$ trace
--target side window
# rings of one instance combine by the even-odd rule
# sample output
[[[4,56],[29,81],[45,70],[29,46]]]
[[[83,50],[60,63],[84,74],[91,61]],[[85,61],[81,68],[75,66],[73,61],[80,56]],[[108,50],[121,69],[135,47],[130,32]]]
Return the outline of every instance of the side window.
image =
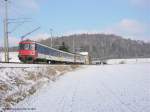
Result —
[[[35,50],[37,50],[37,44],[35,42]]]
[[[30,48],[31,50],[35,50],[35,44],[30,44]]]
[[[29,48],[30,45],[28,44],[24,44],[24,48],[25,50],[29,50],[30,46]]]
[[[41,45],[38,45],[37,43],[36,48],[40,54],[41,52],[42,54],[42,49]]]

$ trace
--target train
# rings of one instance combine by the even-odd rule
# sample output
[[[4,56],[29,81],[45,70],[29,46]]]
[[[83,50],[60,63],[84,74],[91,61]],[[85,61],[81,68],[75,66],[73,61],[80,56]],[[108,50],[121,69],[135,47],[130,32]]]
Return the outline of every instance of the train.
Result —
[[[75,53],[71,53],[56,49],[40,43],[35,41],[29,40],[21,40],[23,41],[19,42],[19,47],[18,52],[19,52],[18,56],[20,61],[24,63],[41,63],[43,62],[51,64],[61,64],[59,63],[68,64],[86,64],[87,60],[87,57],[84,55]]]

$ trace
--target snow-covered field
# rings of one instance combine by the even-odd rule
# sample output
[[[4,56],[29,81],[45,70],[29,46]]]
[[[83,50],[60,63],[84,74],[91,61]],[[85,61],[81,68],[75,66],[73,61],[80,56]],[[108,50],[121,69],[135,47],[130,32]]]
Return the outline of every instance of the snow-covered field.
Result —
[[[19,110],[17,112],[31,112],[150,112],[150,64],[146,63],[144,64],[125,64],[117,65],[95,66],[89,66],[83,69],[73,72],[68,73],[55,82],[50,83],[32,96],[26,99],[15,106],[12,110]]]
[[[111,59],[107,60],[107,64],[130,64],[143,63],[150,63],[150,58],[139,58],[135,59],[136,58],[132,59]]]

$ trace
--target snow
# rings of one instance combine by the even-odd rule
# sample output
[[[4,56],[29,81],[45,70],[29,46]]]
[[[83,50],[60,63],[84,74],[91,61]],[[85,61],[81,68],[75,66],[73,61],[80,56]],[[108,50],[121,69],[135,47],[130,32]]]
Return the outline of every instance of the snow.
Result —
[[[135,58],[131,59],[111,59],[107,60],[107,64],[123,64],[136,63],[150,63],[150,58]]]
[[[13,109],[22,109],[22,112],[26,112],[27,109],[30,112],[150,112],[150,64],[146,63],[141,64],[123,64],[119,65],[91,66],[84,66],[84,69],[76,70],[78,71],[68,73],[60,78],[55,82],[50,83],[32,96],[28,98],[16,105]]]
[[[18,52],[9,52],[9,62],[20,62],[19,58],[18,57]],[[5,61],[5,57],[4,52],[1,52],[0,55],[0,61]]]
[[[64,73],[72,70],[75,69],[75,66],[67,65],[43,65],[21,64],[0,64],[0,112],[5,109],[7,108],[11,108],[12,106],[28,97],[33,94],[37,91],[45,84],[52,81],[55,81],[57,77],[61,76]]]
[[[86,56],[88,56],[88,52],[79,52],[79,54]]]
[[[40,87],[40,84],[47,81],[48,79],[45,77],[40,77],[42,78],[38,79],[38,74],[42,73],[40,72],[42,69],[44,73],[46,73],[46,70],[44,68],[40,69],[41,68],[1,68],[0,71],[0,103],[0,111],[1,109],[1,108],[6,106],[7,107],[11,106],[16,103],[18,99],[24,99],[23,94],[26,95],[24,94],[28,95],[29,94],[29,90],[34,87]],[[37,80],[33,80],[36,78],[37,78]],[[8,100],[10,101],[6,101],[6,99]]]
[[[56,65],[44,64],[26,64],[20,63],[20,64],[6,63],[0,63],[0,68],[34,68],[47,67],[53,67]],[[65,65],[61,65],[64,66],[65,66]],[[59,66],[61,66],[60,64]],[[68,65],[66,65],[66,66],[67,66]]]

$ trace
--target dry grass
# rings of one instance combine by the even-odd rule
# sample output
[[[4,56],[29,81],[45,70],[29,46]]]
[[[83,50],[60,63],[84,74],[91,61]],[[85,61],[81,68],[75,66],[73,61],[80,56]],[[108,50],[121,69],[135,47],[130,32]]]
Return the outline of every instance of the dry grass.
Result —
[[[14,78],[15,84],[15,85],[19,87],[19,86],[24,84],[26,83],[22,80],[16,77]]]
[[[25,92],[23,92],[21,91],[8,96],[5,98],[4,99],[3,107],[8,108],[9,108],[13,105],[23,100],[28,96],[33,95],[36,91],[36,89],[33,85],[28,91],[28,92],[23,91]]]
[[[25,80],[31,80],[36,81],[42,78],[43,76],[41,72],[36,73],[28,72],[27,76],[26,74]]]
[[[35,87],[31,87],[31,89],[29,89],[29,95],[31,95],[35,93],[36,92],[36,88]]]
[[[54,68],[60,72],[62,72],[68,69],[68,66],[57,66]]]
[[[18,93],[14,93],[14,94],[8,96],[4,99],[5,103],[5,104],[9,105],[8,104],[12,105],[17,103],[23,100],[25,97],[24,98],[21,94],[23,93],[19,92]]]
[[[0,91],[7,91],[9,89],[7,85],[5,84],[0,84]]]
[[[48,76],[55,75],[57,74],[56,70],[53,68],[47,67],[47,74]]]
[[[75,69],[81,66],[79,65],[71,65],[72,70],[73,69]]]

